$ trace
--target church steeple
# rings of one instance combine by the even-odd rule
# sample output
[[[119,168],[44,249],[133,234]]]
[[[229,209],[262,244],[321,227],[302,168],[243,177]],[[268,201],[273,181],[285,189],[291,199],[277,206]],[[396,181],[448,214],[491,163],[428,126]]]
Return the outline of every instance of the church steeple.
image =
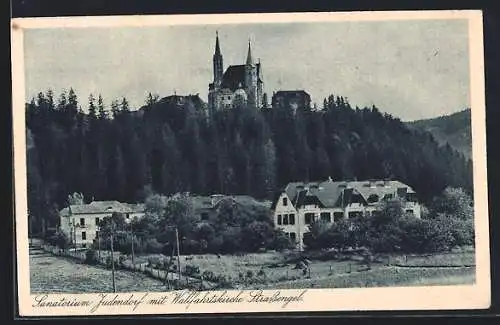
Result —
[[[217,55],[221,55],[220,46],[219,44],[218,31],[216,31],[216,42],[215,53],[216,57]]]
[[[218,85],[221,82],[223,73],[223,59],[220,48],[218,33],[218,31],[216,31],[216,39],[215,52],[213,56],[213,61],[214,79],[214,83]]]
[[[246,64],[249,65],[253,65],[253,61],[251,53],[251,44],[249,39],[248,44],[248,50]]]

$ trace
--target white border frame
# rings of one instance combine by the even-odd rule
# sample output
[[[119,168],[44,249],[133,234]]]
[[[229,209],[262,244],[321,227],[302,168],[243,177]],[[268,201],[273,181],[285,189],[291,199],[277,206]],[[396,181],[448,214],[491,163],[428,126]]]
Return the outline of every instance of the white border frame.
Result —
[[[20,18],[11,20],[11,35],[13,99],[13,124],[16,233],[19,316],[43,316],[155,314],[214,313],[298,311],[421,310],[483,309],[490,306],[491,293],[490,280],[489,222],[486,163],[485,100],[482,11],[455,10],[451,11],[420,11],[309,13],[240,14],[147,16],[69,17],[45,18]],[[476,283],[472,285],[448,286],[333,289],[309,289],[300,303],[292,302],[282,309],[281,304],[259,303],[209,304],[193,304],[187,310],[186,305],[170,304],[159,306],[141,305],[134,311],[129,307],[102,307],[92,314],[88,308],[68,307],[32,308],[35,296],[30,294],[30,282],[27,225],[27,202],[25,108],[23,30],[39,28],[128,27],[178,25],[213,24],[269,23],[338,21],[413,20],[416,19],[465,19],[469,20],[470,52],[470,80],[472,124],[475,228],[476,236]],[[100,294],[49,294],[50,300],[56,300],[60,298],[86,300],[97,300]],[[284,295],[298,294],[304,290],[281,290]],[[148,298],[160,297],[166,293],[148,293]],[[126,297],[131,294],[118,294]],[[230,291],[234,296],[237,292]],[[134,293],[138,297],[143,295]]]

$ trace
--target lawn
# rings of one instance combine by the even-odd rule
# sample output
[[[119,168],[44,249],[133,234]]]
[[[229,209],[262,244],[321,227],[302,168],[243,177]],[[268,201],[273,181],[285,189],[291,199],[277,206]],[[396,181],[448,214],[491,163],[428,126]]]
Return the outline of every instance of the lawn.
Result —
[[[112,292],[112,280],[111,271],[103,268],[86,265],[66,258],[53,256],[46,254],[40,255],[30,256],[30,284],[32,293],[81,293]],[[166,291],[165,286],[159,281],[153,279],[143,274],[117,270],[115,274],[116,288],[118,292],[145,291]]]
[[[335,288],[389,286],[403,286],[465,284],[474,282],[475,259],[473,251],[467,251],[422,255],[401,255],[381,256],[368,268],[360,255],[353,254],[340,257],[332,252],[315,252],[306,254],[309,261],[309,267],[306,272],[295,267],[299,255],[295,252],[281,253],[272,252],[235,255],[220,255],[210,254],[181,256],[181,267],[183,271],[188,266],[198,267],[200,273],[209,272],[216,277],[223,277],[232,288],[239,289],[266,288]],[[89,266],[62,258],[48,257],[40,262],[40,257],[32,257],[32,290],[39,288],[61,292],[74,292],[111,291],[111,272],[103,268]],[[117,289],[124,291],[161,291],[165,288],[161,283],[139,272],[135,273],[119,270],[117,274]],[[136,266],[141,263],[143,268],[148,264],[148,260],[162,260],[168,258],[160,254],[149,254],[135,257]],[[56,283],[68,283],[63,289]],[[100,252],[103,259],[110,252]],[[130,256],[126,256],[128,265],[130,261]],[[215,284],[219,280],[208,280]]]
[[[402,286],[448,285],[467,284],[473,284],[475,280],[475,268],[411,268],[389,267],[382,267],[380,268],[356,273],[336,275],[322,278],[310,279],[304,279],[279,283],[271,285],[273,289],[323,288],[348,288]]]

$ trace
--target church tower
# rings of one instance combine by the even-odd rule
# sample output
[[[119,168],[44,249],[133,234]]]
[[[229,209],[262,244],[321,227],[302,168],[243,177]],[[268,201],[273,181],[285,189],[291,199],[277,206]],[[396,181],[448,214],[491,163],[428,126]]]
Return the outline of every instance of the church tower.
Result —
[[[258,93],[257,88],[257,66],[254,64],[251,52],[251,44],[249,40],[248,46],[248,50],[246,62],[245,67],[245,86],[248,98],[248,104],[255,107],[260,107],[257,97]]]
[[[213,56],[213,67],[214,79],[214,83],[216,87],[220,86],[222,80],[223,72],[223,58],[220,49],[218,34],[218,32],[216,32],[216,39],[215,52]]]
[[[209,110],[215,110],[219,106],[219,102],[218,93],[220,89],[222,83],[223,73],[223,58],[221,53],[218,35],[218,32],[216,32],[216,38],[215,51],[213,55],[213,82],[209,84],[208,104]]]

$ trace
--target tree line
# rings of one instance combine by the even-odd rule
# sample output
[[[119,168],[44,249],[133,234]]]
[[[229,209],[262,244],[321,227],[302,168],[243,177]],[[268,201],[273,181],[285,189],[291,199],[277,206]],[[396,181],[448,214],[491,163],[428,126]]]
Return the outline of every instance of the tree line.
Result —
[[[28,202],[31,230],[38,233],[48,225],[57,225],[58,210],[67,205],[68,193],[83,192],[85,201],[96,200],[118,200],[124,202],[143,202],[150,191],[168,196],[178,192],[190,192],[200,194],[247,194],[259,199],[272,199],[275,192],[291,181],[308,181],[323,180],[330,176],[335,180],[358,179],[397,179],[413,187],[422,202],[429,202],[447,186],[461,187],[471,194],[472,188],[472,163],[448,146],[441,147],[430,134],[410,130],[398,119],[382,112],[376,107],[353,107],[344,97],[331,95],[325,99],[322,107],[315,109],[303,107],[296,110],[281,108],[252,109],[241,105],[230,110],[207,113],[203,105],[196,101],[188,100],[181,103],[149,94],[141,108],[131,108],[126,98],[115,100],[107,108],[101,95],[91,95],[82,102],[71,88],[56,97],[51,90],[39,94],[26,104],[28,183]]]

